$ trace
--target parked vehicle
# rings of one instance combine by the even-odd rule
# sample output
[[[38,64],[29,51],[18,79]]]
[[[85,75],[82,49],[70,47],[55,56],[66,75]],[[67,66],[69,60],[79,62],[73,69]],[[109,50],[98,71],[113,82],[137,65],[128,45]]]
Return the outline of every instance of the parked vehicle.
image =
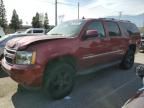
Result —
[[[143,83],[143,87],[138,90],[135,96],[130,99],[126,102],[122,108],[144,108],[144,65],[139,65],[136,70],[136,75],[140,77],[142,79]]]
[[[14,34],[32,34],[39,35],[46,34],[46,30],[43,28],[30,28],[25,31],[24,32],[20,31],[19,31]]]
[[[17,39],[15,39],[7,43],[4,53],[4,58],[2,61],[2,66],[5,71],[9,74],[11,78],[20,83],[22,87],[26,88],[31,87],[42,87],[46,93],[48,93],[52,98],[57,99],[61,98],[67,95],[71,92],[74,85],[75,79],[76,74],[85,74],[89,73],[91,69],[99,70],[116,64],[120,64],[121,68],[128,69],[132,67],[134,62],[134,55],[138,48],[140,43],[140,34],[137,27],[132,23],[128,21],[124,21],[111,19],[100,18],[102,19],[85,19],[68,21],[61,24],[52,29],[45,37],[41,36],[35,37],[24,37]]]
[[[5,34],[2,27],[0,27],[0,38],[5,35]]]
[[[142,32],[141,35],[141,43],[140,48],[140,52],[144,52],[144,34]]]

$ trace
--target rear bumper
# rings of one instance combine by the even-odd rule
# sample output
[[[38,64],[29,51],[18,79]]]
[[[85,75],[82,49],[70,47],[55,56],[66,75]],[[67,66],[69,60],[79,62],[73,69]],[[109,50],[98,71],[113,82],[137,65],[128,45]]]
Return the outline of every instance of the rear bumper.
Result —
[[[12,65],[8,64],[5,59],[2,59],[1,63],[2,67],[3,70],[14,80],[22,85],[26,86],[35,87],[40,87],[42,83],[43,70],[41,66],[39,65],[14,65],[16,64]]]

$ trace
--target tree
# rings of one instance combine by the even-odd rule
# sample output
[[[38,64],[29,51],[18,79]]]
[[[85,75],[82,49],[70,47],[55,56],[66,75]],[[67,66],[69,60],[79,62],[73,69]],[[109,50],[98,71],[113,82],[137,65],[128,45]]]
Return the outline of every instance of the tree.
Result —
[[[19,17],[15,9],[13,11],[12,19],[11,20],[10,27],[16,31],[16,30],[20,28],[20,22]]]
[[[49,21],[47,13],[45,13],[44,22],[44,27],[45,29],[49,29]]]
[[[38,28],[42,27],[42,23],[40,21],[40,17],[38,12],[37,11],[36,16],[35,15],[32,19],[32,25],[34,28]]]
[[[4,31],[7,25],[6,12],[5,7],[3,1],[4,0],[0,0],[0,26],[4,28]]]

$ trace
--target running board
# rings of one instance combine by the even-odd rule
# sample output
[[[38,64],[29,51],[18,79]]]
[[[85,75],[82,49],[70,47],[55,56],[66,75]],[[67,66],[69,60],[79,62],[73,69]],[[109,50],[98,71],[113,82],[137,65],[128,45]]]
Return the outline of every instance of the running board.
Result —
[[[94,73],[97,71],[99,71],[106,68],[111,67],[113,66],[121,63],[121,61],[117,61],[115,62],[109,63],[102,65],[96,66],[89,69],[84,70],[80,71],[77,72],[77,75],[85,75],[89,74]]]

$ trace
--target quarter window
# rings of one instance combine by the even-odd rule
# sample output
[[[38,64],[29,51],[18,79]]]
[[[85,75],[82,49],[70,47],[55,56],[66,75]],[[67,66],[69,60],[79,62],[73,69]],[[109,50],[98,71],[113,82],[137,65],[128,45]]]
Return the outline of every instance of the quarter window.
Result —
[[[131,36],[132,35],[137,35],[139,32],[138,28],[136,27],[137,26],[131,23],[125,23],[123,24],[126,29],[127,33]]]
[[[139,31],[135,24],[128,22],[121,22],[120,25],[123,30],[125,34],[125,35],[132,36],[139,35]]]
[[[121,35],[120,30],[117,23],[113,22],[107,22],[108,30],[109,35],[110,37],[119,36]]]

